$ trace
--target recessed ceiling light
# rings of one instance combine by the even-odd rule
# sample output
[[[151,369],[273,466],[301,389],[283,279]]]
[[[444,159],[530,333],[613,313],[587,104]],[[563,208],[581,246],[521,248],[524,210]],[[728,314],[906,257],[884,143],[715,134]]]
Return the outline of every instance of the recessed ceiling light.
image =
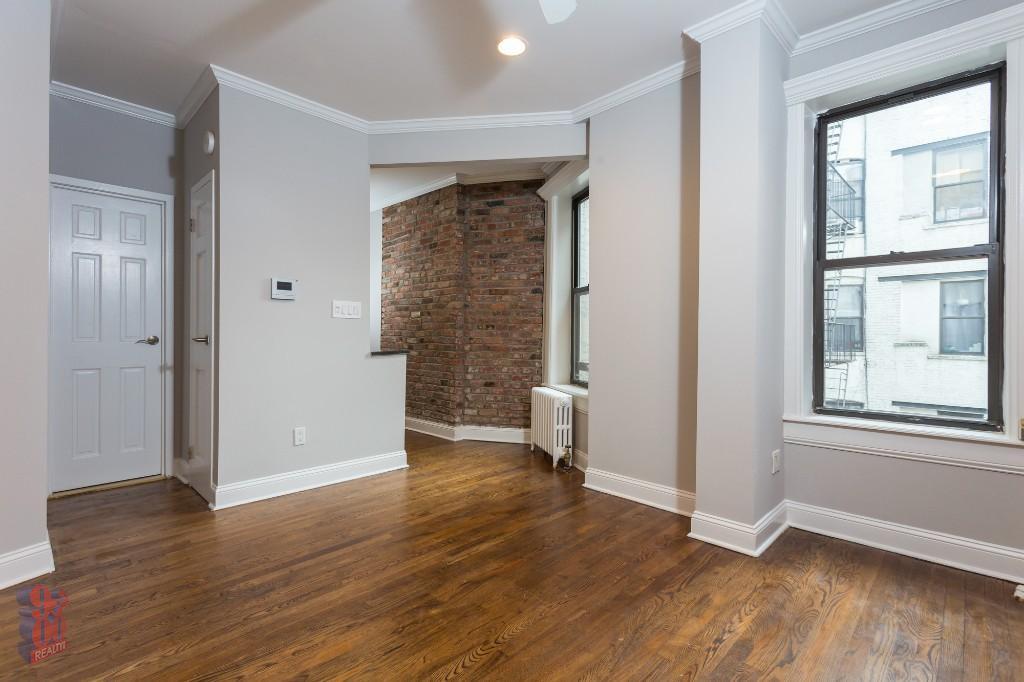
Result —
[[[527,47],[527,42],[521,36],[511,35],[503,38],[498,44],[497,48],[500,53],[507,56],[518,56],[524,53]]]

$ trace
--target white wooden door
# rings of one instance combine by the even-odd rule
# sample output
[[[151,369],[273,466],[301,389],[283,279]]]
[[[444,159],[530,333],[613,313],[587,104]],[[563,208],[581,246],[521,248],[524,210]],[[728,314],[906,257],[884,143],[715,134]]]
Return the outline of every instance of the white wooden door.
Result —
[[[160,474],[163,460],[163,341],[163,280],[164,204],[85,189],[73,189],[54,185],[51,189],[51,243],[50,416],[50,486],[54,492]]]
[[[213,433],[215,340],[214,332],[215,234],[214,175],[212,171],[190,192],[190,218],[188,283],[189,287],[188,314],[189,335],[188,424],[188,479],[193,488],[210,503],[214,503],[213,492],[214,443]]]

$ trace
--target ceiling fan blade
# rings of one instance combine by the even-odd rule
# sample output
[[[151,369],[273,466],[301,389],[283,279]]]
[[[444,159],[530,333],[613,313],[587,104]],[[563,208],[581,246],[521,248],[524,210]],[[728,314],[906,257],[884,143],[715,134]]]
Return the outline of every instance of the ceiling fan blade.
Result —
[[[539,0],[544,15],[546,20],[549,24],[554,24],[559,23],[567,19],[577,9],[577,0]]]

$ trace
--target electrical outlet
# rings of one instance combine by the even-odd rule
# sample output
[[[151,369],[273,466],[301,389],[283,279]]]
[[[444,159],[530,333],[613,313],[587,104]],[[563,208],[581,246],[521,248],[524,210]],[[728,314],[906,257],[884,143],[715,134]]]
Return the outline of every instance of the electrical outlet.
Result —
[[[781,450],[775,450],[771,452],[772,464],[772,473],[773,475],[777,473],[781,470],[782,466],[782,457]]]
[[[306,427],[301,426],[293,428],[293,446],[301,446],[306,444]]]

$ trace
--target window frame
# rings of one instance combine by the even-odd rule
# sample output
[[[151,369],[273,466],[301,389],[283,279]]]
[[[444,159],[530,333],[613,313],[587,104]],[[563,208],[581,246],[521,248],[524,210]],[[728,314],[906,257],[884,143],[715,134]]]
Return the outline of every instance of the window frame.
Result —
[[[979,140],[962,141],[948,145],[936,146],[932,150],[932,224],[942,226],[969,221],[978,221],[989,218],[987,207],[983,207],[983,212],[981,216],[938,220],[939,205],[938,198],[940,190],[952,187],[959,187],[970,184],[978,184],[979,181],[958,182],[943,184],[938,184],[938,158],[941,153],[971,147],[978,146],[982,147],[983,160],[982,177],[981,181],[983,192],[987,192],[991,183],[990,179],[991,175],[990,150],[983,139]]]
[[[832,109],[817,116],[815,128],[813,211],[814,235],[812,297],[813,305],[812,360],[812,412],[817,414],[905,423],[952,427],[981,431],[1004,431],[1003,396],[1004,366],[1004,266],[1003,241],[1005,217],[1005,120],[1006,63],[1002,62]],[[826,270],[859,268],[871,266],[964,260],[985,258],[987,262],[988,296],[987,321],[987,419],[983,421],[825,407],[824,326],[824,279]],[[832,259],[828,261],[826,252],[827,130],[830,123],[981,84],[990,83],[991,103],[987,175],[989,242],[972,246]]]
[[[983,295],[983,304],[988,297],[984,279],[945,279],[939,281],[939,354],[949,356],[965,356],[982,357],[986,356],[987,344],[987,334],[983,333],[981,342],[982,350],[978,352],[956,351],[946,350],[946,345],[944,341],[945,333],[945,320],[952,319],[958,320],[969,319],[981,319],[987,323],[988,313],[987,307],[983,306],[983,314],[966,316],[962,315],[946,315],[943,311],[945,298],[944,293],[945,287],[950,284],[981,283]]]
[[[579,339],[579,302],[583,295],[590,295],[590,283],[583,287],[577,286],[579,279],[579,207],[582,202],[589,199],[589,186],[572,196],[572,254],[570,312],[571,321],[570,348],[570,384],[587,388],[589,385],[589,362],[587,366],[588,380],[581,380],[579,371],[581,364],[578,357]]]

